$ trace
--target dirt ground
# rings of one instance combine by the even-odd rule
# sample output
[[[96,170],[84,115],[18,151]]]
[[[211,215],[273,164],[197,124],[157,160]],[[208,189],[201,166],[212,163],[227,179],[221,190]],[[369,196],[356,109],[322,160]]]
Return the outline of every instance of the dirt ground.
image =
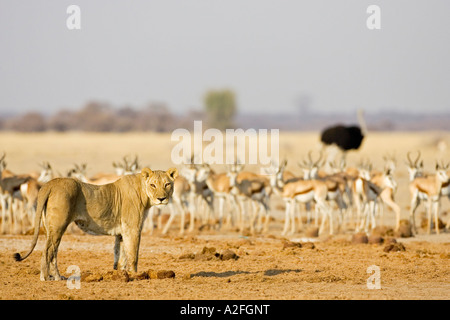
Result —
[[[36,249],[29,258],[21,262],[15,262],[12,257],[13,252],[24,252],[29,248],[31,236],[4,235],[0,237],[0,299],[189,299],[233,300],[238,299],[271,299],[275,300],[310,299],[450,299],[450,234],[432,235],[419,235],[413,238],[401,238],[396,241],[404,245],[404,251],[386,251],[387,244],[352,243],[352,235],[325,236],[318,238],[293,238],[287,244],[286,239],[272,234],[262,236],[244,236],[231,232],[226,235],[211,231],[181,237],[173,235],[163,236],[143,234],[141,243],[138,273],[129,275],[128,279],[120,275],[115,278],[107,277],[113,269],[113,236],[64,235],[57,260],[60,273],[68,277],[76,275],[68,266],[77,265],[81,271],[80,289],[70,288],[74,281],[43,282],[39,280],[40,255],[45,236],[41,236]],[[161,279],[147,278],[158,271],[174,271],[175,277]],[[379,267],[380,289],[375,288],[374,271],[371,266]],[[225,254],[232,250],[231,258]]]
[[[264,299],[282,300],[313,299],[438,299],[446,300],[450,298],[450,232],[427,235],[422,228],[418,236],[406,238],[396,237],[397,245],[391,245],[392,237],[385,235],[382,243],[353,243],[351,230],[331,236],[325,235],[307,239],[305,231],[286,238],[281,236],[283,213],[277,203],[268,234],[251,235],[234,231],[197,230],[192,234],[178,237],[178,223],[174,223],[165,237],[158,230],[152,235],[147,232],[142,236],[137,274],[113,273],[113,237],[84,235],[80,233],[63,235],[58,256],[58,266],[61,274],[67,277],[74,276],[71,266],[76,266],[81,272],[80,289],[73,288],[74,280],[41,282],[39,278],[40,260],[45,236],[41,235],[34,252],[23,262],[15,262],[12,256],[16,252],[26,252],[31,245],[32,235],[0,235],[0,299],[22,300],[27,299],[164,299],[184,300],[199,299],[225,300]],[[164,144],[171,137],[128,135],[117,137],[98,135],[71,134],[58,136],[2,134],[0,138],[11,170],[18,173],[39,170],[38,163],[42,161],[53,161],[58,171],[63,172],[74,163],[88,161],[91,175],[98,171],[111,171],[111,161],[120,160],[125,154],[138,154],[143,164],[164,169],[169,159],[171,144]],[[380,150],[396,153],[399,158],[397,175],[399,186],[396,197],[402,208],[402,219],[407,218],[408,207],[407,178],[404,162],[406,151],[421,148],[427,168],[431,168],[437,156],[448,160],[449,150],[439,151],[435,148],[437,140],[450,142],[450,135],[437,133],[416,134],[402,133],[393,134],[379,133],[370,136],[359,154],[349,154],[349,162],[356,162],[361,155],[371,158],[376,166],[382,163]],[[289,158],[290,169],[297,170],[294,164],[316,145],[316,134],[286,134],[281,137],[280,156]],[[447,222],[450,202],[446,199],[443,203],[442,219]],[[385,224],[393,227],[393,213],[387,210]],[[389,140],[389,147],[382,146]],[[294,145],[303,145],[297,150]],[[376,278],[380,280],[378,290]]]

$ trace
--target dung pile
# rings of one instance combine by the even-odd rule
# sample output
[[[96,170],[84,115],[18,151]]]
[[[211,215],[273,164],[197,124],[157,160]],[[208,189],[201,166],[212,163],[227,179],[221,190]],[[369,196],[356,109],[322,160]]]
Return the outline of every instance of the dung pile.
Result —
[[[292,249],[303,248],[310,249],[314,249],[315,247],[314,243],[310,242],[296,242],[285,240],[283,243],[282,249],[288,249],[288,248]]]
[[[234,259],[232,260],[237,260],[239,257],[234,251],[230,249],[226,249],[220,253],[216,251],[216,248],[212,247],[203,247],[202,251],[197,253],[186,253],[179,256],[179,259],[198,260],[202,261],[217,260],[223,260],[221,261],[229,260]]]
[[[351,239],[351,243],[356,244],[379,244],[377,245],[386,244],[393,244],[397,242],[393,236],[395,233],[393,229],[386,227],[375,227],[368,236],[365,232],[360,232],[353,234]],[[399,231],[401,234],[406,236],[406,228],[401,231]]]
[[[405,246],[401,243],[393,243],[386,245],[384,249],[382,250],[385,252],[391,252],[406,251],[406,250]]]
[[[147,272],[149,278],[152,279],[162,279],[171,278],[175,278],[175,273],[171,270],[160,270],[160,271],[149,269]]]
[[[396,232],[395,230],[394,236],[404,238],[411,237],[413,236],[412,227],[409,221],[404,219],[402,220],[400,220],[400,225],[398,230]]]
[[[364,232],[359,232],[354,234],[353,235],[351,241],[354,244],[365,244],[369,243],[369,240],[367,234]]]

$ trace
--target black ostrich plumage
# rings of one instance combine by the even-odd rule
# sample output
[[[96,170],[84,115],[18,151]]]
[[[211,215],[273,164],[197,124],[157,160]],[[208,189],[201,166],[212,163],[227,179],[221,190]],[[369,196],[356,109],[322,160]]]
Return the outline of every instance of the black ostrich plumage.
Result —
[[[343,151],[355,150],[359,149],[364,138],[361,128],[357,126],[351,126],[337,125],[335,126],[329,127],[323,130],[321,134],[321,140],[324,144],[329,145],[335,144]]]

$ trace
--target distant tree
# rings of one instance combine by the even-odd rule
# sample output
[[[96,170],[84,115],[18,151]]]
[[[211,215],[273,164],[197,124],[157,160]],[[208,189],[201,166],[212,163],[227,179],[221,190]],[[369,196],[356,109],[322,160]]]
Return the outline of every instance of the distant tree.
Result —
[[[114,120],[114,114],[111,107],[108,104],[99,102],[90,102],[76,114],[76,118],[74,120],[78,129],[85,131],[96,132],[105,132],[112,131],[115,125]]]
[[[143,131],[148,131],[165,132],[173,130],[177,126],[174,115],[170,111],[167,105],[163,103],[151,103],[145,108],[139,112],[139,116],[134,127],[138,130]]]
[[[29,112],[11,121],[9,130],[10,129],[17,131],[26,132],[41,132],[47,129],[46,125],[46,121],[44,117],[40,113],[34,112]]]
[[[206,122],[207,120],[206,112],[203,110],[199,110],[189,109],[179,120],[179,127],[184,128],[191,131],[194,129],[194,121],[202,121]]]
[[[59,111],[49,119],[48,124],[48,129],[61,132],[69,131],[75,129],[74,118],[74,112],[67,110],[62,110],[60,111]]]
[[[0,117],[0,130],[7,130],[29,132],[36,132],[50,130],[61,132],[68,131],[107,132],[153,131],[158,132],[169,132],[181,126],[186,117],[182,116],[176,117],[170,110],[166,104],[162,103],[151,103],[146,108],[138,110],[129,106],[125,106],[117,109],[112,107],[108,103],[92,101],[86,104],[79,110],[74,111],[68,110],[61,110],[47,118],[36,112],[30,112],[23,115],[9,117]]]
[[[114,122],[115,122],[114,131],[123,132],[127,132],[136,130],[136,122],[139,117],[139,113],[131,107],[130,106],[126,106],[126,107],[121,108],[115,113],[115,117]]]
[[[204,104],[209,126],[215,128],[222,130],[234,127],[234,118],[237,110],[235,94],[232,90],[226,89],[224,90],[211,90],[206,93],[204,97]]]

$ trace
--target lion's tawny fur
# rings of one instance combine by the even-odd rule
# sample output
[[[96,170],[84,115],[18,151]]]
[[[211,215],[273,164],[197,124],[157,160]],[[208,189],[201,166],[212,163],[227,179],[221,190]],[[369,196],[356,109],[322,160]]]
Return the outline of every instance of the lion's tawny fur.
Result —
[[[47,240],[43,250],[41,266],[41,280],[61,280],[56,263],[57,250],[63,234],[70,223],[75,222],[79,228],[90,234],[101,235],[112,235],[116,237],[114,251],[114,268],[118,267],[130,271],[137,271],[138,252],[142,226],[149,208],[154,205],[166,205],[173,192],[173,183],[178,174],[177,168],[172,168],[166,171],[153,171],[148,168],[144,168],[141,173],[125,176],[113,183],[102,185],[96,185],[88,184],[72,178],[60,178],[54,179],[43,185],[38,194],[34,236],[32,246],[29,252],[23,258],[17,252],[13,257],[18,261],[25,259],[33,250],[36,244],[39,232],[41,217],[46,230]]]

